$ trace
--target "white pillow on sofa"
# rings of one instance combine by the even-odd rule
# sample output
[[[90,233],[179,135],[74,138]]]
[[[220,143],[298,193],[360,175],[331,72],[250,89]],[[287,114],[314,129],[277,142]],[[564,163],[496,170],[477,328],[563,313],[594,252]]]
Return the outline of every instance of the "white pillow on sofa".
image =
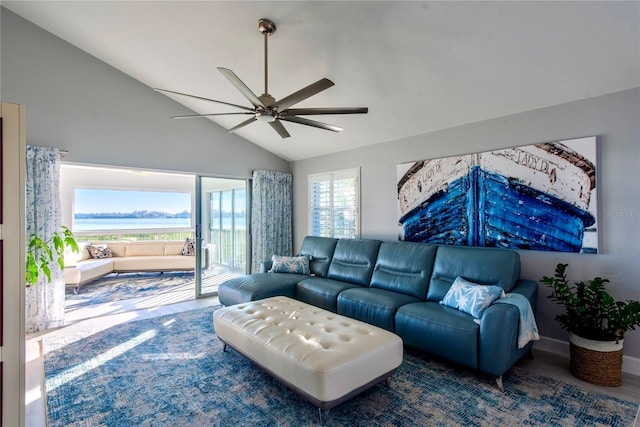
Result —
[[[440,304],[457,309],[476,318],[480,318],[486,309],[492,304],[501,296],[503,289],[499,286],[487,285],[483,285],[468,281],[459,276],[454,281],[451,287],[443,299]]]
[[[309,266],[310,257],[306,255],[292,257],[273,255],[272,258],[272,266],[269,272],[274,273],[286,273],[308,275],[310,274],[310,264]]]

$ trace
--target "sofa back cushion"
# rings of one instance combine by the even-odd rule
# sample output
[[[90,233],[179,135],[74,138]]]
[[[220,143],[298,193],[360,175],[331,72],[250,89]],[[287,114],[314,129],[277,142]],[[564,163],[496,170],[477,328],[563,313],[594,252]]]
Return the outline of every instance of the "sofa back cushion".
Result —
[[[312,236],[306,236],[303,241],[300,251],[298,253],[299,256],[308,255],[310,258],[310,273],[320,277],[327,277],[329,266],[335,250],[338,239],[332,238]]]
[[[436,254],[437,246],[428,244],[408,242],[386,242],[381,244],[376,263],[372,276],[370,287],[383,289],[408,295],[424,300],[426,295]]]
[[[163,241],[152,241],[146,242],[143,241],[139,242],[128,242],[126,250],[126,257],[135,256],[164,256],[164,245],[165,245]]]
[[[378,240],[368,239],[341,239],[337,242],[332,261],[329,266],[327,278],[357,284],[363,286],[369,286],[370,281],[380,246],[382,242]]]
[[[427,300],[438,302],[444,298],[455,279],[459,276],[469,281],[484,285],[494,285],[502,287],[508,293],[515,285],[520,276],[520,261],[519,254],[513,250],[494,248],[455,246],[439,246],[437,251],[432,274],[427,294]]]
[[[112,253],[112,257],[125,257],[126,247],[129,242],[119,241],[93,241],[86,244],[97,246],[106,246],[110,249]]]
[[[167,256],[180,255],[182,250],[185,246],[185,242],[183,241],[165,241],[164,244],[164,255]]]

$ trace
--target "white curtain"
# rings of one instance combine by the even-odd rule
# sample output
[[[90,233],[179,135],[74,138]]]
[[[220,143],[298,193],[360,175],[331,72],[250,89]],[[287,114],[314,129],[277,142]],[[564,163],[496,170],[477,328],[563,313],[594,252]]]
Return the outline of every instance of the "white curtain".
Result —
[[[55,231],[60,231],[61,219],[59,187],[59,177],[60,161],[59,150],[55,148],[27,146],[26,165],[26,200],[25,204],[26,232],[27,244],[31,235],[35,234],[45,241],[51,239]],[[64,276],[58,265],[54,263],[51,267],[51,282],[49,283],[44,275],[40,275],[37,284],[27,288],[26,297],[26,332],[31,333],[50,328],[58,327],[64,325],[64,309],[65,289]]]
[[[253,172],[251,221],[252,227],[252,272],[257,272],[261,262],[270,260],[272,255],[290,256],[292,252],[292,174],[273,171],[256,170]]]

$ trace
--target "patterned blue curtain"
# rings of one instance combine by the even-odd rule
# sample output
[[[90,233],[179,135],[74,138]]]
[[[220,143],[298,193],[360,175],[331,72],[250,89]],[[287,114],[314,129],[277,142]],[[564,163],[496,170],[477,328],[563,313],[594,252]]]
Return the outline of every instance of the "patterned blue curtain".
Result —
[[[252,265],[251,272],[258,272],[260,263],[271,259],[272,255],[290,256],[292,252],[292,175],[287,173],[259,170],[255,170],[253,174],[252,209],[251,213],[252,219]]]
[[[55,148],[27,146],[25,179],[26,185],[25,215],[26,221],[26,238],[28,243],[30,235],[35,234],[44,240],[49,240],[53,235],[53,231],[59,231],[61,223],[61,205],[59,191],[59,177],[60,161],[59,150]],[[64,322],[64,308],[65,286],[63,273],[55,263],[51,268],[51,282],[47,283],[46,277],[40,275],[38,283],[26,289],[26,332],[34,332],[50,328],[62,326]]]

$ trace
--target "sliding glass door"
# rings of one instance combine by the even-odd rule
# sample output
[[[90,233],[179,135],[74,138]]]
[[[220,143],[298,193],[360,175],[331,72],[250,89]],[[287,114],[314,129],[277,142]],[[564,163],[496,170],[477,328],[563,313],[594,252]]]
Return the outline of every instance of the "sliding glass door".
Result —
[[[201,252],[197,259],[201,264],[197,266],[196,285],[196,297],[208,296],[217,294],[218,285],[230,278],[244,274],[248,271],[249,261],[249,203],[248,180],[226,179],[198,176],[196,182],[196,232],[198,240],[201,244],[197,246]]]

